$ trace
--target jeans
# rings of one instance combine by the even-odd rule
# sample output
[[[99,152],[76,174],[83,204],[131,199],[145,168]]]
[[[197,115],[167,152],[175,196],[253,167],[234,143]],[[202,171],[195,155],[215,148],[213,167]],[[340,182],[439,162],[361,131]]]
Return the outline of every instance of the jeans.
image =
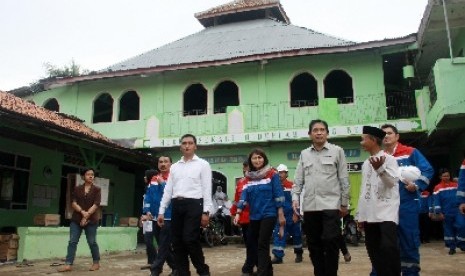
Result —
[[[89,223],[85,227],[81,227],[77,222],[71,221],[70,226],[70,239],[68,244],[67,253],[66,257],[65,264],[72,265],[74,261],[76,253],[77,246],[83,229],[86,236],[87,242],[89,246],[94,264],[98,264],[100,260],[100,256],[99,249],[98,245],[96,241],[96,237],[98,224]]]

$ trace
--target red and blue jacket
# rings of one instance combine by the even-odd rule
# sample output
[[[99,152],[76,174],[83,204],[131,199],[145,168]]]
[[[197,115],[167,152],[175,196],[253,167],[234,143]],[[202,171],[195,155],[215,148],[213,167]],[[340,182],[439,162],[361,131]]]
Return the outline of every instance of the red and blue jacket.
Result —
[[[457,197],[457,201],[458,205],[465,203],[465,159],[464,159],[460,168],[458,182]]]
[[[283,206],[283,210],[286,217],[293,214],[292,199],[291,191],[292,191],[293,182],[292,182],[287,179],[286,178],[283,182],[282,180],[282,186],[285,200]]]
[[[271,217],[277,217],[277,209],[284,206],[284,194],[279,177],[275,170],[271,169],[262,179],[252,179],[246,176],[247,182],[244,186],[239,202],[237,204],[237,208],[243,210],[245,205],[249,205],[250,216],[250,220],[260,220]]]
[[[238,181],[238,182],[236,186],[235,196],[234,201],[234,203],[230,210],[232,216],[235,216],[237,212],[237,205],[239,201],[244,187],[247,183],[247,177],[246,179],[245,177]],[[240,215],[239,220],[239,224],[244,225],[244,224],[248,224],[250,223],[249,214],[249,206],[245,205]]]
[[[396,159],[399,167],[406,166],[415,166],[419,169],[421,173],[420,177],[415,183],[418,187],[419,192],[425,190],[428,186],[434,174],[434,169],[427,160],[421,153],[420,151],[415,148],[411,147],[398,143],[396,147],[395,151],[393,155]],[[399,186],[400,194],[400,203],[419,199],[418,198],[418,193],[413,193],[408,191],[405,187],[405,183],[401,182]]]
[[[161,201],[169,174],[165,174],[167,175],[162,175],[164,181],[160,183],[157,182],[157,176],[153,177],[147,189],[144,197],[143,208],[142,213],[145,214],[149,212],[156,218],[158,215]],[[164,214],[164,218],[168,220],[171,219],[171,203],[166,209]]]
[[[433,195],[434,195],[433,200],[433,213],[437,214],[441,213],[447,216],[455,216],[458,211],[458,207],[456,203],[456,198],[458,183],[451,181],[447,183],[445,182],[441,182],[437,185],[435,187]]]

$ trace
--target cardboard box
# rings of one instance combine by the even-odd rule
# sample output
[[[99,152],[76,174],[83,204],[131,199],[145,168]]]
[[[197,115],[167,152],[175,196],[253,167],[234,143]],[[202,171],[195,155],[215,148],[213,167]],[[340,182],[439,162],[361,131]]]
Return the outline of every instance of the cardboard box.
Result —
[[[18,249],[15,249],[9,248],[7,252],[6,260],[9,261],[18,259],[17,258],[17,253]]]
[[[0,234],[0,243],[5,242],[7,242],[11,239],[12,235],[10,234]]]
[[[59,226],[60,224],[60,215],[58,214],[38,214],[34,216],[34,225],[39,226]]]
[[[10,239],[9,244],[9,249],[17,249],[19,246],[19,240],[17,239]]]
[[[137,227],[138,225],[138,218],[136,217],[121,217],[119,222],[119,226],[124,226]]]
[[[0,242],[0,261],[4,261],[7,260],[8,251],[9,247],[9,242],[2,241],[4,242]]]

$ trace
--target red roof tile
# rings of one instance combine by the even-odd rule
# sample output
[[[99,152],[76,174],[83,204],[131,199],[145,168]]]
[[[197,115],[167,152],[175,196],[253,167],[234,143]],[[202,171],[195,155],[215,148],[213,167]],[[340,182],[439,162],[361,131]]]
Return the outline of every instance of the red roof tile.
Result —
[[[93,139],[103,141],[117,146],[119,145],[100,133],[90,128],[81,122],[68,118],[53,111],[48,110],[13,95],[9,93],[0,91],[0,110],[4,110],[23,115],[45,122],[53,124],[59,127],[64,128]]]
[[[198,18],[210,17],[217,14],[227,13],[232,11],[236,12],[242,10],[246,10],[255,9],[255,8],[269,5],[276,6],[280,5],[280,0],[236,0],[231,2],[215,7],[205,11],[196,13],[194,17]]]

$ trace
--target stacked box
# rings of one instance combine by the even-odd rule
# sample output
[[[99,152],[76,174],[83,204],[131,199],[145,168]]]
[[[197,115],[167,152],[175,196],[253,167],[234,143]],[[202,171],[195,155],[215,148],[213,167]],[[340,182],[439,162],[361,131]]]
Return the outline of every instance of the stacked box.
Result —
[[[34,225],[39,226],[59,226],[60,224],[60,215],[58,214],[38,214],[34,216]]]
[[[3,261],[7,261],[16,260],[17,258],[17,254],[19,243],[19,236],[15,234],[0,234],[0,260]]]
[[[121,217],[119,222],[119,226],[123,226],[136,227],[138,226],[138,218],[136,217]]]

